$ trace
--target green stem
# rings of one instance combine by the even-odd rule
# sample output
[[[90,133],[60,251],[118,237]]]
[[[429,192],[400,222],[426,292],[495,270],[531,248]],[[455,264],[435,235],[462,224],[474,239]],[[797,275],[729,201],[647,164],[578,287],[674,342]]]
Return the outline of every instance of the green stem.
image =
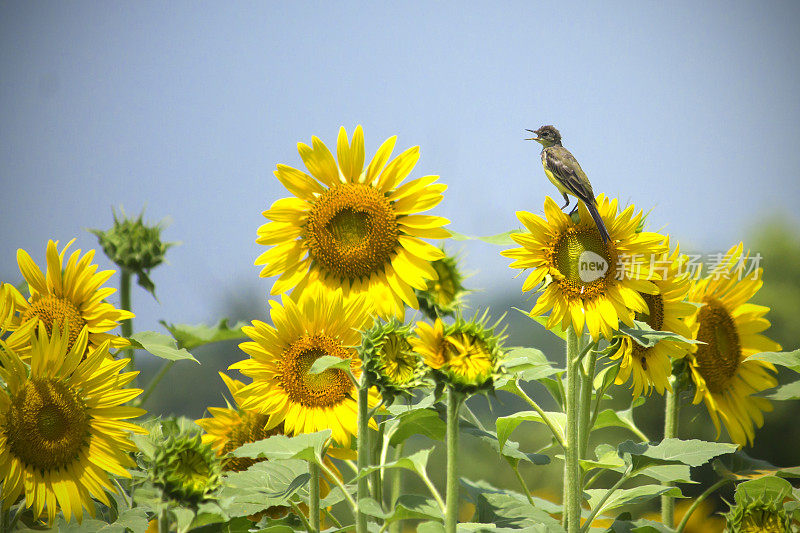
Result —
[[[169,533],[170,523],[169,517],[169,513],[166,507],[162,507],[159,512],[158,523],[158,533]]]
[[[309,523],[305,515],[298,505],[294,501],[290,501],[290,504],[296,516],[298,516],[302,521],[307,532],[312,532],[312,527]]]
[[[122,268],[120,282],[120,307],[125,310],[131,311],[131,272],[125,268]],[[130,338],[133,333],[133,318],[121,321],[121,332],[123,337]],[[129,370],[135,370],[134,349],[127,349],[125,355],[131,359],[125,367]]]
[[[523,394],[523,399],[536,411],[550,430],[556,440],[561,447],[565,449],[565,443],[563,437],[556,426],[538,404],[536,401],[531,398],[518,386],[519,392]]]
[[[699,496],[695,499],[687,511],[683,516],[681,521],[676,529],[676,533],[682,533],[693,513],[702,502],[715,491],[731,481],[730,479],[721,479],[707,489]]]
[[[335,483],[344,496],[350,507],[352,513],[356,516],[358,506],[348,491],[341,479],[323,463],[318,463],[318,466],[325,475],[327,480]]]
[[[157,386],[167,373],[174,365],[176,361],[168,360],[169,361],[164,361],[159,371],[156,376],[154,376],[143,393],[139,398],[136,405],[143,405],[152,394]]]
[[[518,468],[518,464],[512,466],[512,468],[518,481],[524,492],[528,500],[531,505],[535,506],[535,504],[529,489],[526,483],[520,473]]]
[[[588,532],[591,527],[591,523],[600,511],[605,503],[621,485],[631,477],[633,468],[629,467],[620,479],[609,489],[607,491],[596,505],[588,517],[584,525],[580,530],[582,532]]]
[[[358,395],[358,424],[357,447],[357,469],[360,474],[367,468],[369,461],[370,448],[369,443],[369,426],[368,385],[366,382],[366,374],[363,372],[359,380]],[[360,502],[369,496],[369,489],[367,475],[358,479],[357,484],[356,531],[358,533],[367,533],[367,516],[361,512],[360,506]]]
[[[446,468],[446,501],[445,524],[445,533],[456,533],[456,528],[458,516],[459,482],[457,471],[458,443],[459,432],[458,434],[459,409],[461,402],[459,395],[452,387],[448,385],[447,392],[446,446],[447,463]]]
[[[381,505],[383,504],[383,469],[379,469],[372,473],[372,493],[376,501]],[[382,446],[384,433],[384,425],[380,424],[378,428],[378,432],[375,444],[372,451],[373,457],[371,464],[380,464],[380,454]]]
[[[388,504],[390,509],[394,508],[396,502],[402,492],[402,469],[398,468],[390,471],[391,480],[389,500]],[[399,460],[403,455],[404,442],[400,442],[394,449],[394,461]],[[390,533],[399,533],[402,531],[401,526],[402,521],[399,520],[392,523],[389,528]]]
[[[585,457],[587,453],[589,438],[591,431],[591,406],[593,382],[595,373],[597,354],[594,350],[590,350],[588,358],[584,367],[584,371],[581,377],[580,405],[579,422],[579,432],[580,454],[579,459]]]
[[[309,462],[309,472],[311,476],[310,480],[309,501],[309,515],[311,530],[315,533],[319,533],[320,529],[320,470],[318,465],[314,462]]]
[[[564,498],[564,506],[565,528],[568,533],[578,533],[580,525],[580,507],[581,495],[579,458],[580,454],[579,429],[580,407],[579,401],[580,385],[580,361],[578,345],[578,338],[573,328],[569,327],[567,333],[566,365],[567,369],[566,402],[566,439],[564,477],[565,483]]]
[[[670,376],[670,381],[672,392],[666,391],[665,414],[664,439],[669,438],[673,438],[677,435],[678,417],[678,405],[677,396],[679,391],[676,388],[676,379]],[[661,498],[661,505],[662,523],[671,529],[674,525],[674,510],[675,502],[673,497],[664,494]],[[666,482],[662,483],[666,487],[674,486],[674,483]]]
[[[3,509],[2,500],[0,500],[0,531],[10,531],[10,524],[11,520],[10,513],[10,506],[8,509],[4,508]]]

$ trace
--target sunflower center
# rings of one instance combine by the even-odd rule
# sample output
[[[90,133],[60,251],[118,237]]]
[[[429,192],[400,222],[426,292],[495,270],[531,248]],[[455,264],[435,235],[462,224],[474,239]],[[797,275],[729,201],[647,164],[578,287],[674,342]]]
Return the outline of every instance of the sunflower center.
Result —
[[[317,200],[309,215],[305,231],[310,256],[326,272],[339,278],[352,280],[368,276],[379,271],[387,264],[398,247],[398,227],[395,213],[388,199],[376,189],[366,184],[348,184],[337,185],[323,193]]]
[[[433,294],[437,304],[441,306],[446,306],[453,302],[458,290],[457,281],[451,268],[444,260],[438,260],[431,263],[438,276],[438,279],[428,281],[428,291]]]
[[[69,333],[68,348],[72,347],[82,329],[87,324],[79,310],[70,300],[53,295],[47,295],[32,303],[30,307],[23,316],[23,322],[35,317],[43,321],[45,325],[48,335],[52,335],[53,325],[57,324],[60,329],[67,323],[69,324]]]
[[[739,530],[743,533],[784,533],[788,531],[784,526],[784,522],[778,514],[769,510],[761,509],[752,509],[743,517]]]
[[[459,383],[471,385],[480,385],[491,376],[493,369],[492,357],[483,341],[467,333],[461,333],[452,338],[448,337],[446,342],[445,353],[446,364],[449,372]]]
[[[11,453],[27,465],[45,471],[55,470],[65,467],[75,461],[80,450],[88,445],[90,416],[84,403],[75,391],[63,383],[52,379],[34,378],[25,383],[17,393],[12,397],[4,428]]]
[[[695,356],[699,366],[699,371],[711,392],[718,393],[724,391],[731,378],[735,376],[741,357],[741,351],[739,338],[734,321],[722,304],[715,300],[707,300],[698,313],[699,331],[696,339],[706,344],[698,344]]]
[[[292,344],[284,353],[280,375],[282,385],[292,403],[298,403],[306,407],[331,407],[339,404],[351,395],[353,387],[351,380],[344,371],[337,369],[329,369],[317,374],[310,374],[308,371],[316,360],[320,357],[328,355],[351,360],[351,370],[355,361],[351,353],[336,340],[326,335],[315,334],[303,336]]]
[[[564,230],[558,240],[549,252],[548,262],[560,275],[555,277],[566,297],[590,299],[604,293],[609,280],[613,280],[616,273],[616,266],[609,249],[602,239],[596,228],[576,226],[571,226]]]
[[[283,423],[279,424],[274,428],[267,430],[265,428],[270,416],[255,412],[243,411],[240,414],[240,423],[233,426],[228,435],[228,441],[221,450],[223,455],[236,449],[246,443],[254,442],[279,434],[283,434]],[[245,470],[260,460],[248,458],[232,457],[225,462],[225,470],[237,472]]]
[[[391,333],[387,335],[381,348],[381,360],[383,373],[393,383],[399,385],[405,384],[413,378],[418,362],[418,357],[407,340],[394,333]]]

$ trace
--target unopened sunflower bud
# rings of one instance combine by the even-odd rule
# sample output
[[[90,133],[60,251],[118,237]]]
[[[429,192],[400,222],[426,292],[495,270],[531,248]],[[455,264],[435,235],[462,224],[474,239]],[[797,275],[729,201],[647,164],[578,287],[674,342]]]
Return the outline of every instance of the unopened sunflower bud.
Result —
[[[455,257],[447,255],[443,258],[432,262],[431,265],[438,275],[438,280],[427,280],[427,286],[424,291],[415,289],[421,311],[433,321],[438,317],[453,316],[462,303],[464,295],[468,292],[462,285],[463,277],[458,267],[458,261]]]
[[[165,443],[156,451],[150,473],[153,483],[162,490],[165,497],[180,504],[195,506],[211,497],[212,493],[220,486],[220,478],[222,467],[220,459],[208,444],[204,444],[199,433],[193,434],[180,434],[168,437]]]

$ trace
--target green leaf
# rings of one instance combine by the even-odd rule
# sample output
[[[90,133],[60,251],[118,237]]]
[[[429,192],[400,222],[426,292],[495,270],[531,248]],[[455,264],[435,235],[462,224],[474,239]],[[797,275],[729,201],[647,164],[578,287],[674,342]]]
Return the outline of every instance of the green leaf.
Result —
[[[678,498],[684,497],[678,487],[667,487],[660,485],[642,485],[633,488],[616,490],[599,509],[598,514],[605,513],[624,505],[635,504],[645,502],[662,495],[667,495]],[[609,489],[588,489],[584,491],[589,497],[589,502],[590,508],[594,511],[600,501],[606,494]]]
[[[750,502],[758,501],[761,503],[769,503],[782,504],[784,499],[792,495],[793,487],[789,482],[782,478],[772,476],[768,476],[743,482],[737,485],[734,497],[737,504],[745,505]]]
[[[214,326],[210,326],[203,324],[192,325],[186,324],[170,324],[164,321],[160,322],[170,333],[177,341],[179,346],[188,350],[207,344],[221,341],[247,339],[248,337],[242,332],[241,328],[247,324],[243,322],[236,323],[233,327],[228,327],[228,319],[222,319]]]
[[[467,433],[474,435],[486,443],[497,453],[501,455],[510,463],[512,467],[516,467],[520,460],[526,461],[538,465],[550,464],[550,458],[543,454],[523,452],[519,450],[519,443],[510,440],[506,440],[501,448],[497,435],[493,433],[474,426],[461,428]]]
[[[521,411],[505,417],[499,417],[496,421],[496,428],[499,442],[503,445],[513,432],[522,422],[529,421],[536,422],[544,424],[545,422],[537,412],[533,411]],[[562,440],[565,438],[566,415],[561,412],[546,412],[545,414],[555,427]]]
[[[235,457],[264,458],[272,460],[283,459],[300,459],[311,462],[318,462],[325,445],[332,433],[330,428],[316,433],[302,434],[292,437],[281,435],[275,435],[256,442],[246,443],[232,452]]]
[[[761,478],[762,477],[772,475],[783,477],[796,478],[800,477],[800,467],[777,467],[764,460],[752,458],[743,451],[740,450],[736,452],[715,460],[712,464],[715,471],[720,477],[737,480]]]
[[[543,352],[535,348],[515,347],[507,350],[504,357],[503,364],[507,373],[495,382],[495,389],[507,391],[519,395],[518,388],[513,381],[535,381],[562,372],[564,369],[554,368]]]
[[[335,369],[342,370],[350,374],[351,359],[345,359],[335,356],[326,355],[317,358],[308,370],[308,374],[319,374],[331,369]]]
[[[386,463],[382,465],[376,465],[367,467],[360,470],[358,474],[354,479],[356,480],[365,477],[378,470],[382,469],[392,469],[399,468],[412,471],[423,477],[427,477],[426,469],[428,459],[434,448],[420,450],[406,457],[400,457],[397,461]]]
[[[566,341],[567,333],[566,331],[562,331],[555,327],[552,329],[548,328],[546,324],[547,324],[548,317],[542,316],[532,316],[527,312],[521,309],[514,307],[511,308],[518,311],[530,319],[543,327],[559,338]]]
[[[224,512],[233,517],[245,516],[259,512],[271,506],[289,505],[288,500],[302,489],[301,497],[307,497],[308,466],[306,462],[297,459],[258,462],[243,472],[231,472],[224,476],[223,486],[217,499]]]
[[[638,443],[631,441],[625,441],[618,446],[618,452],[623,459],[628,453],[633,461],[634,468],[638,469],[655,464],[678,463],[694,466],[700,466],[715,457],[736,451],[738,447],[734,444],[710,442],[695,439],[689,440],[683,440],[672,438],[668,438],[655,445],[651,443]],[[636,458],[643,458],[646,460],[640,460],[637,465]]]
[[[519,230],[512,230],[499,234],[481,237],[462,234],[449,229],[452,239],[457,241],[472,240],[479,240],[489,244],[508,246],[513,246],[518,245],[509,237],[513,233],[519,233]]]
[[[770,393],[762,395],[767,399],[779,401],[792,400],[796,400],[800,399],[800,380],[779,386],[777,389]]]
[[[497,531],[501,528],[512,528],[527,531],[532,527],[540,527],[543,529],[533,529],[529,531],[539,531],[551,533],[564,533],[559,521],[551,517],[547,510],[531,505],[525,496],[517,492],[499,489],[483,481],[473,481],[462,478],[461,483],[466,490],[469,498],[476,506],[476,521],[482,524],[485,531]]]
[[[444,439],[446,431],[446,423],[442,420],[437,412],[431,409],[417,409],[410,411],[406,411],[387,422],[386,432],[391,435],[389,442],[390,446],[396,446],[412,435],[423,435],[433,440],[440,441]]]
[[[638,344],[644,347],[650,347],[654,346],[659,342],[663,340],[672,340],[692,344],[701,344],[703,342],[686,338],[674,332],[662,331],[655,330],[646,323],[640,321],[634,320],[635,327],[631,328],[624,326],[619,328],[620,332],[632,338]]]
[[[138,349],[143,349],[155,356],[164,359],[172,361],[185,360],[191,360],[199,363],[195,357],[185,349],[176,347],[176,341],[173,337],[152,331],[143,331],[133,334],[129,339],[133,348]]]
[[[398,520],[419,519],[443,519],[442,511],[434,500],[425,496],[414,494],[402,494],[396,501],[392,509],[389,513],[385,513],[379,503],[375,500],[371,498],[366,498],[359,500],[358,504],[361,511],[368,515],[383,519],[385,522],[390,523]]]
[[[635,520],[635,521],[616,519],[606,533],[674,533],[674,530],[660,523],[644,519]]]
[[[800,349],[789,352],[764,352],[752,355],[747,360],[759,360],[786,367],[796,372],[800,373]]]

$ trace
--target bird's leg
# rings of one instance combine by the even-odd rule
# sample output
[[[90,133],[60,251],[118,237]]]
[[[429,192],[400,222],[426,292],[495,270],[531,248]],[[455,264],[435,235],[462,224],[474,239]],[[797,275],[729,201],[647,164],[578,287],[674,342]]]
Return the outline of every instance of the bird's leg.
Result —
[[[561,207],[562,212],[564,208],[568,207],[570,203],[570,199],[566,192],[562,193],[566,203]]]

